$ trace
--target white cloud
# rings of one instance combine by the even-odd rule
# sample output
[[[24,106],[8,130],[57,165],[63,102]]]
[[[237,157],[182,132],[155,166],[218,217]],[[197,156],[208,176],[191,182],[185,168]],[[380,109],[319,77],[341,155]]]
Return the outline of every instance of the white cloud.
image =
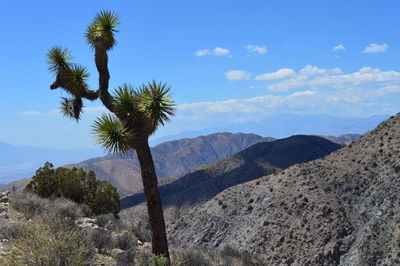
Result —
[[[301,91],[295,92],[289,95],[289,96],[293,97],[304,96],[311,96],[317,94],[317,92],[309,90],[305,90],[307,91]]]
[[[216,127],[221,122],[232,122],[255,121],[268,115],[280,113],[297,113],[301,114],[324,113],[339,116],[368,116],[372,114],[385,114],[392,113],[400,108],[400,104],[392,101],[400,96],[400,72],[392,70],[386,71],[370,67],[362,67],[358,71],[343,73],[339,68],[320,68],[316,66],[306,66],[296,72],[289,78],[279,81],[266,81],[265,86],[275,94],[268,93],[251,98],[235,99],[229,99],[222,101],[178,104],[177,117],[180,121],[192,122],[196,123],[200,121],[207,122],[214,121]]]
[[[200,50],[195,52],[195,56],[198,56],[199,57],[211,54],[210,50],[208,49],[202,49],[204,50]]]
[[[232,70],[225,73],[227,79],[231,81],[246,80],[248,80],[251,74],[252,73],[250,73],[246,71],[236,70]]]
[[[259,75],[258,74],[255,78],[255,80],[276,80],[288,78],[295,75],[295,74],[294,70],[287,68],[283,68],[281,69],[280,69],[275,72],[270,73],[266,73]]]
[[[335,46],[332,48],[332,51],[336,51],[334,52],[341,51],[346,51],[346,49],[344,45],[340,44]]]
[[[217,47],[216,48],[212,50],[206,49],[201,50],[197,51],[196,51],[194,55],[200,57],[208,55],[221,56],[230,56],[230,50],[225,48]]]
[[[19,113],[26,116],[37,116],[42,115],[45,113],[35,110],[30,110],[21,112]]]
[[[219,47],[217,47],[213,50],[213,54],[217,56],[228,55],[230,55],[230,51],[227,49]]]
[[[31,110],[20,112],[19,114],[27,116],[39,116],[53,114],[59,114],[61,113],[60,109],[51,109],[51,110],[44,112],[35,110]],[[94,106],[92,107],[84,107],[83,110],[84,113],[93,114],[95,114],[100,112],[109,111],[103,106]]]
[[[374,43],[372,43],[366,47],[365,48],[363,51],[363,53],[373,53],[386,52],[389,46],[385,43],[381,44]]]
[[[247,44],[246,49],[252,52],[255,52],[261,55],[261,54],[265,54],[267,52],[267,48],[266,46],[252,45],[248,45]]]
[[[284,92],[293,89],[307,87],[321,89],[327,88],[334,89],[340,89],[354,87],[381,87],[391,85],[398,85],[400,82],[400,72],[392,71],[383,71],[369,67],[363,67],[358,71],[348,74],[343,74],[341,70],[337,68],[329,69],[323,69],[313,66],[306,66],[296,75],[286,80],[266,85],[266,88],[271,91],[278,92]]]
[[[299,71],[299,74],[305,76],[312,76],[328,74],[338,74],[342,73],[341,69],[339,68],[326,69],[322,69],[316,66],[308,65],[307,64],[304,68]]]
[[[107,111],[109,110],[105,107],[103,106],[96,106],[92,107],[84,107],[83,111],[89,113],[96,113],[100,112]]]
[[[202,102],[181,104],[177,106],[179,114],[185,113],[189,117],[192,115],[197,116],[201,116],[221,114],[228,114],[242,116],[240,115],[247,116],[252,113],[255,114],[264,114],[276,110],[280,108],[287,109],[286,111],[293,110],[299,108],[304,108],[310,105],[313,100],[313,96],[317,95],[317,92],[305,90],[307,91],[300,91],[286,96],[264,95],[251,98],[239,99],[232,99],[216,102]]]
[[[61,110],[59,109],[53,109],[47,112],[50,114],[57,114],[61,113]]]

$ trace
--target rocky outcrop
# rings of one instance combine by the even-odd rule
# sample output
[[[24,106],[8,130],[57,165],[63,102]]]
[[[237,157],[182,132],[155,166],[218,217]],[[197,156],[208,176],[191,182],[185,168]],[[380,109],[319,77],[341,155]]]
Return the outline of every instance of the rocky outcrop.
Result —
[[[288,264],[295,265],[400,265],[400,210],[398,206],[400,199],[400,113],[383,123],[357,141],[321,159],[293,166],[276,174],[269,175],[250,182],[235,186],[220,193],[212,199],[183,213],[179,219],[169,226],[168,231],[172,242],[186,246],[222,247],[227,245],[263,256],[268,265]]]

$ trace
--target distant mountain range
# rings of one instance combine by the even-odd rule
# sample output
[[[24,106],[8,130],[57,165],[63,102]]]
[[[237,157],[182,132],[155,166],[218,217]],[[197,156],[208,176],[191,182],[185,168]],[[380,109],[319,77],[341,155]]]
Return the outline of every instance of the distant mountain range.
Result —
[[[250,122],[234,124],[225,124],[218,127],[210,128],[199,131],[188,131],[175,135],[151,140],[152,146],[162,142],[186,138],[193,138],[203,135],[208,135],[217,132],[239,132],[252,133],[262,136],[270,136],[276,138],[281,138],[296,134],[307,134],[331,136],[337,136],[349,133],[353,133],[362,134],[373,128],[380,122],[387,118],[387,116],[375,116],[364,118],[346,118],[334,117],[327,115],[303,115],[286,114],[268,118],[260,122]],[[100,147],[95,149],[86,149],[64,150],[46,148],[28,147],[18,147],[0,141],[0,184],[7,183],[18,179],[30,177],[35,173],[36,169],[43,165],[45,161],[50,161],[56,166],[60,166],[85,160],[104,154]],[[178,176],[184,173],[188,170],[192,170],[193,166],[188,165],[169,173],[168,170],[162,170],[163,166],[159,165],[159,174],[161,177],[168,176]],[[105,164],[100,167],[93,166],[93,170],[97,170],[100,177],[108,177],[115,167]],[[215,159],[217,160],[228,154],[223,155],[211,156],[209,160],[204,160],[204,164],[211,163]],[[137,186],[129,182],[121,181],[123,186],[130,187],[126,190],[131,191]],[[132,168],[130,162],[126,164],[121,165],[122,168],[128,167]],[[135,171],[139,170],[134,165]],[[108,170],[101,170],[111,168]]]
[[[217,132],[236,132],[251,133],[263,136],[269,136],[275,138],[283,138],[298,134],[311,135],[338,136],[350,133],[355,134],[363,134],[377,126],[381,122],[388,118],[390,115],[378,115],[367,117],[355,117],[351,118],[330,116],[331,115],[308,115],[283,114],[270,117],[258,122],[250,122],[222,124],[221,126],[194,131],[185,131],[178,134],[151,139],[152,146],[167,141],[176,139],[196,137],[200,135],[206,135]]]
[[[154,160],[158,178],[178,177],[187,173],[202,165],[206,165],[236,153],[256,143],[266,141],[271,141],[275,139],[271,138],[266,138],[254,134],[230,133],[217,133],[206,136],[176,140],[163,143],[151,148]],[[73,167],[82,168],[87,171],[91,170],[95,172],[98,178],[109,181],[123,192],[127,193],[131,193],[142,189],[142,183],[139,164],[135,151],[132,154],[120,157],[113,155],[90,159],[77,164],[68,165],[65,167]]]
[[[305,162],[325,156],[343,146],[320,137],[314,136],[297,135],[291,137],[270,142],[263,142],[257,143],[246,149],[232,156],[225,158],[203,168],[185,175],[172,183],[161,186],[160,191],[164,207],[175,206],[179,206],[198,203],[203,200],[207,200],[229,187],[255,179],[265,175],[277,172],[294,164]],[[143,192],[120,200],[122,208],[128,208],[145,202],[145,198]]]
[[[14,180],[33,176],[37,168],[41,167],[47,161],[51,162],[56,166],[60,166],[69,163],[80,161],[92,157],[101,155],[102,153],[100,149],[85,149],[63,150],[54,149],[23,146],[14,146],[0,141],[0,183],[5,184]]]
[[[171,141],[160,144],[152,148],[153,155],[160,185],[169,183],[181,176],[202,166],[213,163],[221,159],[234,154],[256,143],[273,141],[273,138],[263,137],[253,134],[233,133],[216,133],[210,135]],[[97,157],[86,160],[80,163],[66,165],[65,167],[76,167],[85,169],[86,171],[93,170],[96,174],[97,178],[109,181],[119,189],[122,194],[127,195],[142,189],[142,184],[139,165],[135,151],[132,154],[124,156],[107,155],[102,157]],[[341,144],[345,144],[357,140],[361,135],[349,134],[338,137],[324,137],[334,142]],[[19,179],[6,187],[7,189],[11,189],[14,184],[17,189],[22,187],[29,181],[28,177],[23,179]],[[28,176],[32,176],[37,168],[44,164],[38,164]]]

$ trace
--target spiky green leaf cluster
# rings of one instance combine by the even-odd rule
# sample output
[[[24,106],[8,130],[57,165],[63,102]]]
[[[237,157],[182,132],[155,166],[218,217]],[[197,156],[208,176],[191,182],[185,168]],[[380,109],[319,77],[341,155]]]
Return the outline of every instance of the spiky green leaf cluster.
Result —
[[[108,114],[104,114],[95,120],[93,127],[92,127],[94,135],[96,136],[98,143],[103,145],[106,150],[111,153],[120,153],[125,154],[132,150],[132,143],[134,136],[130,131],[125,123],[113,115]]]
[[[117,88],[113,96],[113,109],[117,116],[127,121],[131,120],[141,115],[138,112],[138,106],[136,94],[133,87],[126,83]]]
[[[107,151],[117,152],[118,151],[124,153],[135,148],[136,142],[142,140],[155,132],[158,126],[163,124],[170,119],[169,117],[174,114],[175,106],[169,93],[170,89],[165,83],[158,83],[154,81],[147,84],[142,85],[135,90],[132,86],[125,84],[117,88],[113,96],[113,111],[117,116],[108,116],[104,115],[95,122],[94,128],[94,132],[97,137],[99,143],[103,144]]]
[[[97,13],[94,19],[87,29],[85,35],[88,44],[90,44],[92,48],[96,48],[96,43],[98,42],[102,44],[106,50],[112,49],[117,43],[114,34],[119,31],[115,28],[119,25],[119,19],[118,15],[114,12],[110,11],[102,11]]]
[[[139,109],[156,128],[159,125],[164,125],[164,121],[165,122],[170,120],[170,116],[174,115],[175,105],[172,100],[172,97],[169,93],[171,88],[165,83],[157,82],[153,80],[153,81],[139,87],[137,98],[138,96]]]
[[[72,95],[77,96],[77,97],[82,96],[83,93],[88,87],[87,81],[89,77],[90,76],[86,67],[84,66],[74,64],[70,69],[66,86],[66,88]]]
[[[54,46],[48,51],[47,55],[49,67],[49,71],[57,73],[63,70],[68,70],[70,67],[72,58],[68,49],[64,49],[58,46]]]
[[[83,107],[83,102],[81,98],[74,98],[70,99],[68,98],[62,97],[61,104],[61,113],[65,116],[69,118],[73,119],[77,121],[80,119]]]
[[[68,49],[64,49],[56,46],[50,49],[47,54],[49,67],[49,71],[56,73],[56,79],[57,87],[62,87],[71,94],[76,97],[82,97],[82,95],[87,88],[88,87],[87,80],[89,78],[89,74],[86,67],[79,65],[71,63],[72,58]]]

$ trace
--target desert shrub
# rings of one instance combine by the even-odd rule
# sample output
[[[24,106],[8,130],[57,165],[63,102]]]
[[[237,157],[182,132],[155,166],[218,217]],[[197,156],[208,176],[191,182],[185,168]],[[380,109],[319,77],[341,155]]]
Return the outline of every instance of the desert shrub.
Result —
[[[174,253],[174,258],[172,263],[173,265],[186,266],[207,266],[212,265],[203,252],[201,251],[189,249],[185,249],[180,251],[175,254]]]
[[[30,218],[36,215],[44,217],[50,217],[55,216],[64,219],[62,220],[71,224],[78,218],[83,216],[88,213],[84,206],[83,206],[64,198],[49,199],[41,198],[36,195],[26,191],[16,191],[10,194],[10,205]]]
[[[152,254],[144,252],[145,253],[141,253],[137,261],[139,266],[169,266],[170,264],[167,258],[166,258],[162,256],[156,256]]]
[[[124,254],[117,257],[116,266],[127,266],[136,265],[135,263],[134,265],[135,259],[135,254],[133,250],[130,250],[124,253]]]
[[[117,220],[115,218],[112,214],[108,213],[106,214],[101,214],[96,216],[96,222],[99,226],[104,228],[111,222],[115,223],[114,222]]]
[[[240,251],[233,248],[228,245],[227,245],[220,251],[220,255],[224,262],[224,265],[234,265],[253,266],[264,265],[262,261],[258,256],[250,254],[248,251]]]
[[[139,222],[136,226],[132,225],[131,229],[136,238],[142,242],[151,242],[151,235],[149,230],[144,226],[142,222]]]
[[[0,265],[36,265],[51,266],[84,265],[93,265],[93,250],[90,246],[88,241],[80,231],[72,230],[67,227],[53,226],[53,224],[41,221],[36,221],[32,223],[24,224],[19,238],[12,242],[13,249],[6,255]],[[59,219],[61,224],[61,219]]]
[[[79,218],[85,216],[86,212],[87,212],[83,206],[76,204],[76,203],[64,198],[57,198],[52,201],[52,203],[46,211],[47,213],[51,213],[58,216],[63,218],[71,224],[73,224],[77,218]]]
[[[115,242],[115,247],[120,249],[123,250],[127,251],[133,248],[134,246],[134,242],[132,236],[132,235],[127,232],[124,232],[124,233],[117,236]]]
[[[90,237],[93,245],[101,251],[102,250],[108,249],[112,247],[113,246],[113,242],[112,235],[111,231],[102,229],[96,229],[98,230],[94,230],[90,233]]]
[[[9,202],[12,207],[21,212],[25,214],[26,216],[31,217],[34,215],[42,212],[48,208],[49,204],[48,200],[46,200],[35,195],[31,193],[22,191],[17,191],[12,193],[11,192]]]
[[[22,228],[21,224],[17,223],[7,223],[3,224],[4,223],[0,224],[0,239],[8,239],[6,240],[16,239],[21,236]]]
[[[26,190],[34,193],[42,198],[57,197],[64,197],[79,203],[87,204],[95,214],[110,213],[117,215],[120,210],[119,201],[119,196],[116,188],[106,181],[101,180],[97,180],[93,171],[86,172],[82,169],[73,168],[69,169],[60,167],[55,169],[51,163],[46,162],[43,167],[38,169],[35,176],[33,176],[31,182],[26,186]]]

